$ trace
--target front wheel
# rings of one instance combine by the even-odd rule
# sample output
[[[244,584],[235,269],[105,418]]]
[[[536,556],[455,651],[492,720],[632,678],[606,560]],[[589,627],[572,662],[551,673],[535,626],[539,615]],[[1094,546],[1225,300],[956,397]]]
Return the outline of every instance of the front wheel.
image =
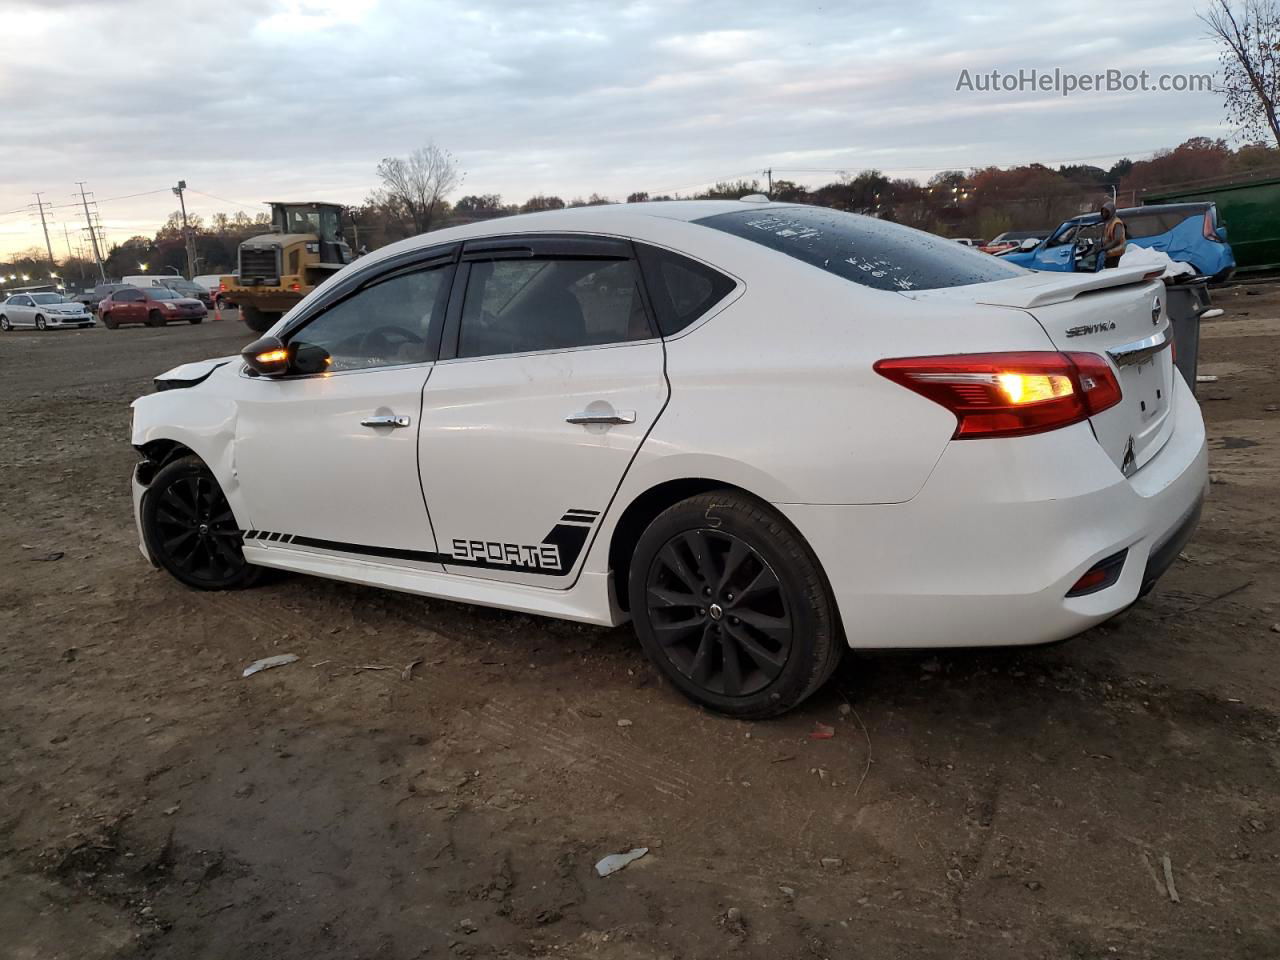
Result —
[[[719,712],[747,720],[779,715],[801,703],[831,677],[845,646],[828,584],[815,556],[796,530],[767,504],[737,491],[725,490],[688,498],[662,512],[642,534],[633,554],[628,586],[630,609],[637,634],[649,657],[686,696]]]
[[[170,463],[157,472],[142,501],[142,527],[149,554],[178,581],[194,588],[208,590],[236,589],[249,586],[258,579],[262,568],[247,563],[242,553],[242,536],[228,501],[212,473],[199,457],[189,456]]]
[[[47,324],[45,318],[42,316],[36,316],[35,321],[35,326],[38,331],[45,331],[47,328]]]
[[[166,321],[164,315],[159,311],[151,311],[148,315],[146,322],[148,326],[155,327],[161,327],[165,325]]]
[[[9,332],[12,328],[9,319],[5,315],[0,315],[0,331]]]
[[[265,333],[280,319],[281,313],[265,311],[251,305],[246,304],[241,306],[240,310],[241,318],[251,331],[258,333]]]

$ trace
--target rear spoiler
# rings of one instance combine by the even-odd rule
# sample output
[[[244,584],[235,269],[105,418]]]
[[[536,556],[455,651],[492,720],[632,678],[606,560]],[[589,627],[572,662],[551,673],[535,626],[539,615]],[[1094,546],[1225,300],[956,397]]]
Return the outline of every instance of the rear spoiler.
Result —
[[[1114,268],[1094,273],[1074,273],[1050,271],[1036,272],[1024,276],[972,286],[964,286],[912,292],[904,294],[914,299],[962,298],[979,304],[1027,309],[1069,301],[1083,294],[1143,283],[1158,277],[1163,273],[1163,268],[1143,265],[1124,268]]]

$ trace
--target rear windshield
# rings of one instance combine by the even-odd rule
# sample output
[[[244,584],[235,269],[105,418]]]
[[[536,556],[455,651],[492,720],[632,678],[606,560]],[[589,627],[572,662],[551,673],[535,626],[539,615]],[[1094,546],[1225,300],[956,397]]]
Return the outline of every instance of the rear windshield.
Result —
[[[1001,280],[1021,275],[1023,269],[948,239],[886,221],[825,208],[794,206],[721,214],[694,221],[752,241],[859,284],[881,290],[894,291],[936,289]]]

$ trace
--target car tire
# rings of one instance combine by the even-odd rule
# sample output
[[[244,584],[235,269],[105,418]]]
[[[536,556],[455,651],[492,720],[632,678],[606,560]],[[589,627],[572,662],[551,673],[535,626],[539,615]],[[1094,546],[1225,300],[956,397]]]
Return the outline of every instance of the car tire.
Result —
[[[188,318],[189,324],[196,325],[201,323],[203,319],[202,317],[195,317],[193,318]]]
[[[634,550],[628,580],[630,610],[637,635],[648,656],[679,690],[695,701],[721,713],[744,719],[761,719],[782,714],[805,700],[832,675],[846,646],[831,591],[817,558],[792,525],[764,502],[742,492],[726,489],[688,498],[663,511],[641,535]]]
[[[263,311],[251,305],[245,305],[240,308],[241,319],[250,330],[257,333],[266,333],[279,319],[282,314]]]
[[[249,587],[259,579],[263,569],[245,561],[242,550],[242,536],[228,502],[215,477],[202,460],[195,456],[187,456],[166,465],[157,472],[144,495],[141,507],[142,530],[149,555],[177,580],[190,587],[203,590],[223,590]]]
[[[108,311],[103,313],[100,318],[105,327],[112,330],[117,329],[118,325],[116,321],[112,318],[111,313]]]
[[[12,328],[10,322],[6,316],[0,314],[0,331],[9,332]]]
[[[46,319],[42,316],[38,315],[35,318],[35,328],[40,331],[45,331],[47,327]]]

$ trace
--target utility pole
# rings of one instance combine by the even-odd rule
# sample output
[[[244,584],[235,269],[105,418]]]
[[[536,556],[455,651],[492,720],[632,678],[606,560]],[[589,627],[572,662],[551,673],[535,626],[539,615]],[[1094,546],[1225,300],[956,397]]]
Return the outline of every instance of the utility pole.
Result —
[[[93,251],[102,282],[106,283],[106,277],[98,242],[96,229],[89,212],[87,201],[87,196],[84,189],[84,181],[76,182],[80,188],[80,194],[92,245]]]
[[[773,191],[772,180],[772,168],[769,168],[762,172],[766,173],[768,184],[767,191],[767,195],[771,195]]]
[[[56,267],[48,232],[47,224],[45,216],[45,208],[48,204],[41,200],[41,195],[38,191],[34,193],[37,199],[37,205],[40,216],[43,231],[51,270]]]
[[[184,192],[187,187],[186,180],[180,180],[176,187],[172,188],[172,192],[179,198],[181,210],[188,269],[188,274],[186,279],[191,280],[195,274],[195,255],[194,240],[188,224],[187,215],[185,208]]]

